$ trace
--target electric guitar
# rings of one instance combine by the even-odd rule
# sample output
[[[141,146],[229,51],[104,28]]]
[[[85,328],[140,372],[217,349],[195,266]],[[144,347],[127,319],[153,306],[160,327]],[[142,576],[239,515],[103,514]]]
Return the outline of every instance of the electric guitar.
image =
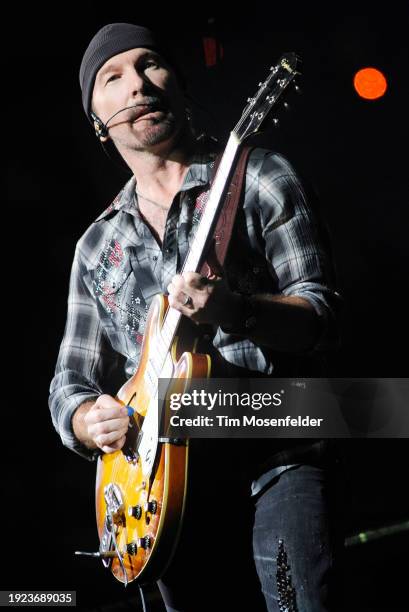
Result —
[[[125,585],[134,580],[144,584],[158,579],[166,568],[176,547],[184,513],[188,470],[188,441],[161,439],[159,435],[158,378],[173,379],[169,393],[181,393],[188,391],[191,378],[205,378],[211,375],[211,360],[209,355],[195,352],[196,338],[191,334],[183,334],[182,314],[169,306],[166,295],[158,294],[153,298],[147,317],[139,365],[133,376],[118,391],[116,399],[134,409],[126,442],[121,450],[101,456],[98,460],[96,480],[96,516],[100,545],[98,553],[80,553],[99,557],[116,578]],[[299,74],[299,60],[295,53],[287,53],[272,67],[266,80],[260,83],[258,91],[248,102],[238,123],[232,131],[212,184],[204,210],[181,272],[200,270],[231,177],[243,142],[258,131],[267,118],[271,119],[271,111],[284,101],[290,85],[295,86],[295,79]]]

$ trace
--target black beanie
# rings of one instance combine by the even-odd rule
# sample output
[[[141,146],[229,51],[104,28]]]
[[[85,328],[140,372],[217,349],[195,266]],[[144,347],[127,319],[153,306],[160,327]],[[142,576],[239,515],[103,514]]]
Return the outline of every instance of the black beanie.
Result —
[[[150,30],[144,27],[126,23],[113,23],[105,26],[98,31],[89,44],[83,56],[80,68],[79,77],[82,94],[82,98],[83,106],[88,118],[92,122],[90,115],[91,111],[91,106],[92,94],[96,76],[98,71],[105,62],[113,56],[131,49],[139,47],[144,47],[153,49],[160,53],[167,59],[169,59],[169,53],[164,51],[161,45],[159,45],[155,36]]]

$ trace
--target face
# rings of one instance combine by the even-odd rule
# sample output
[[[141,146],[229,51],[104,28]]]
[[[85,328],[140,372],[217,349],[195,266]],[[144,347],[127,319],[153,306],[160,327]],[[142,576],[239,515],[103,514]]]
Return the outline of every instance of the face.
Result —
[[[96,76],[92,99],[92,108],[96,115],[105,123],[116,113],[120,111],[108,124],[109,136],[119,149],[145,150],[175,138],[186,123],[186,117],[184,97],[174,72],[164,59],[154,51],[143,48],[137,48],[113,56],[101,67]],[[124,110],[127,106],[133,108]]]

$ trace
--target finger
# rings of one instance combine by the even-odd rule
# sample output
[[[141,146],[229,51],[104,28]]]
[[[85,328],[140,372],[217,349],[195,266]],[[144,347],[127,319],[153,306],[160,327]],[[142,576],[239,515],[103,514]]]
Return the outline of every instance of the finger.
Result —
[[[181,311],[181,304],[178,300],[175,295],[171,294],[169,294],[168,299],[169,306],[179,311]]]
[[[127,407],[118,404],[118,406],[108,408],[95,405],[87,414],[84,419],[88,424],[97,423],[112,420],[110,419],[125,418],[128,414]]]
[[[110,433],[102,434],[97,435],[94,440],[98,447],[102,448],[104,446],[114,446],[116,442],[126,435],[127,429],[121,429]]]
[[[176,297],[177,301],[183,306],[187,307],[191,310],[193,306],[193,296],[190,292],[186,291],[182,292],[179,292]]]
[[[183,291],[187,291],[187,287],[185,283],[183,281],[183,284],[179,283],[175,284],[172,282],[168,284],[167,289],[168,295],[172,295],[177,298],[179,294],[185,292]]]
[[[194,310],[194,307],[192,303],[184,305],[183,303],[186,299],[187,293],[178,293],[177,296],[171,294],[168,299],[169,305],[187,316],[191,315]]]
[[[194,307],[188,305],[184,306],[177,300],[172,297],[169,300],[169,305],[176,310],[190,319],[194,323],[198,326],[201,322],[201,319],[194,308]]]
[[[172,277],[171,282],[170,284],[173,285],[173,288],[178,291],[182,290],[185,285],[185,280],[183,276],[179,274],[177,274]]]
[[[184,281],[185,279],[185,284],[189,287],[195,288],[199,288],[204,285],[203,284],[202,279],[206,277],[204,277],[198,273],[196,272],[185,272],[183,275]]]
[[[105,445],[100,449],[105,453],[111,453],[121,449],[124,446],[126,438],[127,437],[123,436],[120,439],[110,445]]]
[[[105,408],[111,408],[120,407],[122,406],[121,402],[120,402],[111,396],[107,394],[101,394],[97,399],[95,403],[97,405],[100,407]]]
[[[95,435],[106,434],[124,429],[128,429],[129,425],[129,417],[118,419],[113,419],[106,421],[100,422],[93,425],[93,431]]]
[[[208,282],[215,282],[223,279],[223,277],[214,273],[211,273],[207,278]]]

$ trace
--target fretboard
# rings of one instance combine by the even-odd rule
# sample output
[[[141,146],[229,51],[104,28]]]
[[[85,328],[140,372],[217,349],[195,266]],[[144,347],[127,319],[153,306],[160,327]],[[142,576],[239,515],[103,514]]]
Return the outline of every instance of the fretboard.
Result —
[[[202,261],[209,239],[217,221],[217,214],[221,206],[223,196],[233,171],[239,148],[240,142],[235,133],[232,131],[212,184],[207,201],[181,271],[181,273],[189,271],[197,272]],[[169,307],[165,314],[161,333],[160,346],[155,347],[155,371],[161,370],[160,364],[164,362],[170,350],[179,325],[182,314],[174,308]]]

